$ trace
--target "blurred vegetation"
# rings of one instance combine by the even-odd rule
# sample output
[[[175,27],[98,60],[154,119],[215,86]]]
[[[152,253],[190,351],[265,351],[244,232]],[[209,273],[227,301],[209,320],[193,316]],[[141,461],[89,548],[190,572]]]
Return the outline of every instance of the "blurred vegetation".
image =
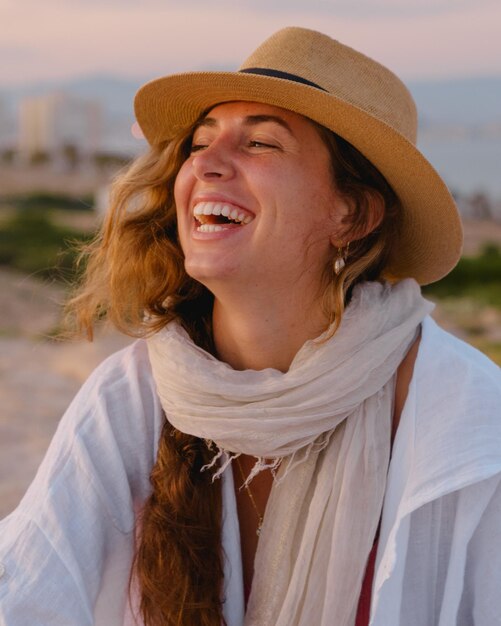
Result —
[[[120,169],[128,165],[131,161],[130,156],[116,153],[112,152],[96,152],[92,158],[93,163],[100,169],[109,169],[113,171]]]
[[[424,294],[429,296],[439,304],[445,320],[471,344],[491,358],[497,364],[501,365],[501,249],[495,243],[485,245],[480,254],[474,257],[463,257],[452,272],[440,281],[423,289]]]
[[[75,277],[76,243],[88,241],[91,235],[55,223],[49,212],[45,212],[34,208],[15,211],[7,218],[0,221],[0,265],[4,265],[41,278],[48,278],[65,281],[71,280]]]
[[[12,196],[0,196],[0,205],[23,211],[43,212],[57,209],[72,211],[92,211],[94,203],[94,196],[88,195],[77,198],[63,194],[54,194],[43,192],[22,194]]]
[[[4,164],[5,165],[12,165],[16,156],[16,150],[12,148],[7,148],[0,152],[0,163]]]
[[[123,152],[109,151],[97,151],[90,154],[83,153],[75,143],[65,143],[56,153],[43,150],[36,150],[28,156],[11,147],[0,149],[0,165],[18,167],[50,168],[55,166],[57,171],[63,164],[66,172],[77,172],[81,168],[95,167],[99,171],[108,171],[115,172],[131,163],[132,155]]]
[[[438,282],[423,288],[424,293],[432,295],[441,299],[446,298],[468,298],[483,304],[501,309],[501,250],[498,245],[491,243],[484,246],[480,254],[474,257],[465,257],[461,259],[456,267],[444,278]]]

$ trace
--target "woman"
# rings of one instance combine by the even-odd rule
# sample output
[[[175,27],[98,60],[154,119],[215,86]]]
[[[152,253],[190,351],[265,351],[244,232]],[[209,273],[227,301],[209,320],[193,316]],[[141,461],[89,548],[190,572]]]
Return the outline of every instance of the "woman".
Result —
[[[101,235],[91,248],[84,283],[69,306],[89,334],[94,320],[106,313],[121,330],[146,337],[106,361],[89,379],[66,414],[39,473],[16,512],[4,521],[0,542],[4,573],[0,582],[1,614],[7,626],[30,624],[103,624],[142,623],[147,624],[358,625],[370,623],[377,626],[492,625],[501,621],[498,588],[501,560],[495,548],[500,526],[501,427],[497,415],[500,397],[499,370],[486,358],[440,330],[428,316],[432,306],[421,297],[418,285],[437,280],[452,268],[460,255],[461,229],[454,203],[443,182],[414,146],[416,121],[413,101],[402,83],[384,67],[320,33],[291,27],[272,35],[236,73],[199,73],[162,78],[143,87],[136,96],[136,115],[151,148],[116,184],[112,210]]]

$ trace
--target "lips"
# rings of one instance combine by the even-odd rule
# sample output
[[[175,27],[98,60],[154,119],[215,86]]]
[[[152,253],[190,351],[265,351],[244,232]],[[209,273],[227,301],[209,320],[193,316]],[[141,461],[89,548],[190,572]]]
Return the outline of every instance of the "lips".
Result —
[[[202,232],[216,232],[224,230],[228,228],[242,227],[250,223],[254,219],[254,215],[247,211],[241,208],[226,202],[205,201],[207,202],[198,202],[194,207],[193,212],[193,216],[197,223],[197,231]]]

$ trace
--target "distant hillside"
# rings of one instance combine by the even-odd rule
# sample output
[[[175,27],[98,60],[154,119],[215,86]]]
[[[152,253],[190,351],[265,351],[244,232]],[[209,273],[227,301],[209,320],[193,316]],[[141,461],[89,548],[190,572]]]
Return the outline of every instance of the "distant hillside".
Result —
[[[409,83],[409,88],[415,99],[422,123],[445,124],[452,124],[470,126],[484,125],[494,123],[501,123],[501,77],[481,77],[479,78],[413,82]]]
[[[9,88],[0,88],[0,98],[11,111],[15,110],[20,100],[26,98],[56,91],[61,91],[72,95],[90,99],[96,99],[100,101],[108,113],[113,114],[127,115],[131,114],[133,97],[139,86],[144,82],[140,79],[136,80],[124,79],[114,76],[100,75],[102,76],[92,76],[64,81],[53,81],[39,82],[24,86]]]

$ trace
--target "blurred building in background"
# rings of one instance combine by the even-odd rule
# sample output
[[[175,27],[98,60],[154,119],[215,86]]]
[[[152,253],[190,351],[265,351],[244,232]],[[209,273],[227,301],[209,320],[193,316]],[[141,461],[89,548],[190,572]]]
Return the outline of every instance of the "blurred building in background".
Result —
[[[0,149],[4,150],[8,147],[11,147],[11,143],[15,135],[14,130],[10,127],[7,107],[4,99],[0,97]]]
[[[54,92],[43,95],[25,98],[20,102],[19,111],[18,144],[18,155],[21,160],[33,162],[33,160],[48,158],[52,160],[60,158],[71,165],[72,159],[76,164],[96,153],[101,148],[102,124],[102,113],[100,103],[94,100],[87,100],[60,92]]]

